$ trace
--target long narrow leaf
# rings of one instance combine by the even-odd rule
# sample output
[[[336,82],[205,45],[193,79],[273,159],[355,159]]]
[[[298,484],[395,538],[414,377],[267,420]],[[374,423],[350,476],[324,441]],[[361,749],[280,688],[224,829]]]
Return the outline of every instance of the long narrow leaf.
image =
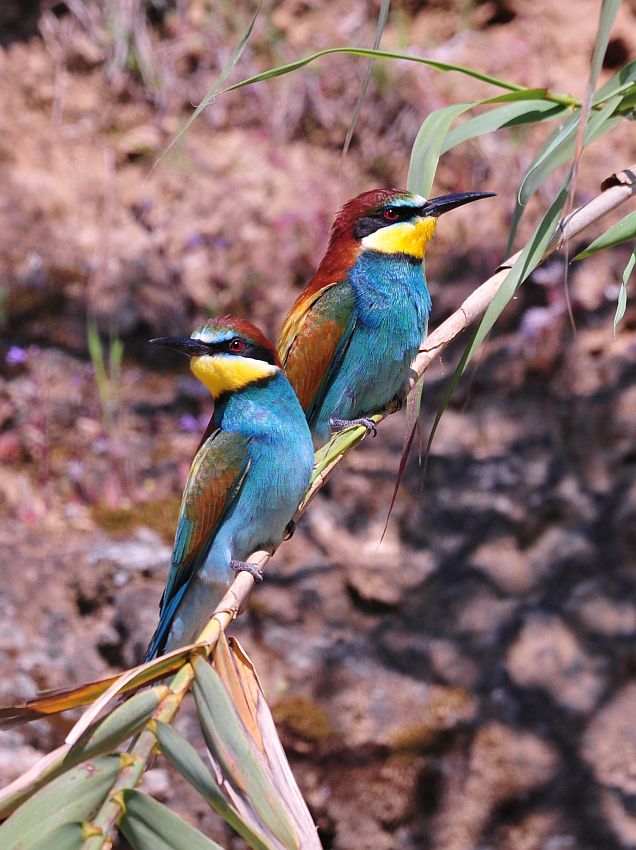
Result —
[[[220,845],[189,824],[165,806],[142,792],[129,788],[122,793],[122,799],[124,810],[120,823],[121,830],[134,850],[224,850]]]
[[[259,0],[247,26],[227,62],[223,67],[215,83],[196,107],[186,122],[153,164],[150,174],[187,132],[192,124],[206,107],[212,103],[232,70],[239,60],[250,37],[260,9],[261,0]]]
[[[593,91],[601,71],[609,40],[612,27],[620,4],[620,0],[603,0],[601,9],[599,22],[590,69],[590,89]]]
[[[407,180],[407,188],[412,191],[428,197],[442,150],[442,147],[450,126],[455,118],[475,105],[470,102],[453,105],[436,110],[429,114],[422,124],[416,138],[412,149]]]
[[[120,769],[120,758],[117,754],[98,758],[84,763],[54,780],[31,797],[0,826],[0,847],[4,850],[30,850],[47,835],[65,824],[87,821],[106,798]]]
[[[160,722],[156,724],[157,738],[163,755],[196,790],[211,807],[255,850],[272,850],[272,846],[263,835],[254,831],[251,826],[243,821],[235,808],[229,804],[219,785],[190,743],[171,726]]]
[[[556,169],[563,165],[574,156],[576,144],[576,134],[580,115],[575,112],[566,119],[548,138],[541,150],[528,169],[521,183],[513,216],[508,242],[508,251],[512,247],[525,206],[532,196]],[[590,144],[613,127],[621,118],[611,118],[620,100],[620,94],[607,101],[602,109],[593,113],[586,128],[583,141],[584,145]]]
[[[0,729],[7,728],[23,723],[93,703],[103,697],[112,689],[111,694],[125,693],[160,679],[182,667],[187,657],[198,644],[192,644],[119,674],[72,688],[49,691],[18,705],[0,707]],[[80,718],[82,725],[76,736],[66,739],[72,742],[78,739],[92,723],[103,706],[100,702],[96,715]]]
[[[623,93],[633,85],[636,81],[636,60],[632,60],[622,68],[602,86],[596,92],[592,100],[593,105],[599,104],[618,94]]]
[[[575,256],[573,260],[578,260],[583,259],[597,252],[623,243],[636,237],[636,212],[631,212],[597,238],[586,248]]]
[[[574,113],[564,124],[548,141],[524,177],[519,192],[519,201],[523,206],[550,175],[560,166],[569,160],[574,152],[578,119],[578,113]],[[588,144],[595,140],[601,134],[620,100],[620,95],[616,95],[608,101],[602,109],[594,113],[590,118],[584,134],[584,144]]]
[[[277,733],[276,728],[253,665],[236,638],[232,638],[225,644],[220,644],[215,651],[214,666],[230,694],[249,733],[265,760],[268,772],[278,793],[281,802],[292,819],[299,837],[301,850],[321,850],[316,828],[292,773]]]
[[[437,411],[428,441],[427,452],[429,451],[441,418],[460,379],[475,352],[492,328],[496,320],[517,290],[541,261],[556,231],[561,213],[567,199],[571,175],[571,169],[557,197],[535,230],[531,238],[518,257],[494,298],[489,305],[469,344],[465,350],[453,375]]]
[[[0,817],[5,817],[19,806],[23,801],[46,783],[83,761],[106,753],[118,746],[141,729],[144,724],[151,718],[161,699],[167,692],[167,688],[160,686],[141,692],[119,706],[100,723],[88,730],[80,741],[72,747],[67,744],[46,755],[28,771],[0,792]]]
[[[278,797],[276,790],[268,777],[260,754],[250,740],[219,677],[203,659],[195,658],[193,662],[195,673],[193,692],[206,742],[215,760],[219,763],[226,781],[245,796],[265,827],[279,840],[283,847],[293,850],[299,847],[299,842],[293,825]]]
[[[554,119],[562,115],[566,111],[567,107],[544,100],[533,100],[529,102],[524,101],[507,104],[479,115],[466,121],[460,126],[449,132],[441,148],[441,153],[445,153],[452,148],[465,141],[500,129]]]
[[[269,79],[290,73],[308,65],[321,58],[331,55],[349,55],[369,58],[401,60],[425,65],[441,72],[457,72],[491,85],[511,91],[523,91],[525,87],[475,70],[464,66],[407,54],[353,47],[341,47],[322,50],[286,64],[272,68],[238,82],[225,89],[220,93],[227,93]]]
[[[348,152],[358,118],[362,108],[372,73],[375,60],[370,58],[365,74],[347,133],[345,139],[342,152],[343,159]],[[378,17],[373,47],[374,51],[378,49],[380,44],[381,38],[387,22],[390,5],[391,0],[381,0],[381,5]]]
[[[29,850],[81,850],[84,842],[84,835],[81,823],[67,823],[42,836],[34,843],[29,846]]]
[[[263,741],[257,721],[257,705],[261,692],[253,665],[237,640],[232,639],[231,646],[224,634],[216,646],[213,663],[214,667],[227,690],[238,714],[251,738],[261,752],[264,753]]]
[[[613,325],[615,334],[618,325],[622,319],[625,313],[627,304],[627,284],[636,264],[636,247],[634,247],[623,273],[621,286],[619,292],[616,311]]]

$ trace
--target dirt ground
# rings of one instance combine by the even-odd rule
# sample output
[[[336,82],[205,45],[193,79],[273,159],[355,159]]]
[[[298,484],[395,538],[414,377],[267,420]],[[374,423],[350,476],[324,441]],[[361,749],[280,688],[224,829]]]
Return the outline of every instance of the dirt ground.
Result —
[[[201,318],[230,311],[247,315],[271,335],[323,253],[330,221],[340,202],[367,188],[405,183],[410,147],[422,120],[432,108],[494,93],[482,84],[404,64],[377,66],[348,158],[339,155],[366,66],[350,58],[325,59],[303,72],[215,100],[178,149],[149,174],[152,164],[214,81],[251,14],[248,4],[156,4],[150,26],[132,21],[131,54],[109,29],[101,4],[9,3],[0,12],[0,278],[0,704],[105,675],[137,662],[155,626],[183,483],[212,403],[178,359],[146,346],[148,337],[189,332]],[[561,261],[537,273],[512,304],[453,398],[436,437],[424,482],[415,456],[410,461],[385,540],[379,543],[398,463],[405,420],[397,414],[351,456],[280,550],[235,630],[255,663],[296,776],[328,850],[625,850],[636,847],[636,385],[636,311],[631,305],[615,336],[611,324],[627,249],[573,265],[567,278],[577,331],[567,321]],[[470,66],[524,84],[583,94],[598,12],[596,0],[405,3],[395,3],[382,45]],[[442,160],[434,191],[493,190],[498,198],[444,219],[426,258],[436,325],[502,260],[518,179],[549,129],[543,126],[469,142]],[[378,8],[374,3],[282,1],[264,9],[233,79],[333,44],[372,44]],[[61,741],[73,715],[1,733],[0,782],[9,782]],[[229,849],[243,847],[160,759],[144,785]],[[578,202],[595,195],[602,179],[634,161],[633,129],[627,124],[591,147],[581,162]],[[603,74],[613,73],[636,48],[636,5],[622,4]],[[458,344],[426,376],[423,429],[425,434],[461,351]],[[88,353],[88,325],[100,331],[107,368],[101,379]],[[527,233],[558,183],[554,177],[531,204],[522,231]],[[177,726],[195,737],[195,716],[187,706]],[[117,339],[125,346],[121,371],[116,368]]]

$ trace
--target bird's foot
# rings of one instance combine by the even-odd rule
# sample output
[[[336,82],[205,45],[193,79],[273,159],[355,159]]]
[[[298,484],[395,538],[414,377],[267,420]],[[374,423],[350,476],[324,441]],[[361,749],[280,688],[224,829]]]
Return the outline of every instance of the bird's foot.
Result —
[[[237,573],[243,571],[248,572],[254,579],[255,583],[261,583],[263,580],[263,575],[256,565],[251,563],[237,560],[230,560],[230,568]]]
[[[359,425],[363,426],[367,429],[367,433],[371,433],[374,438],[377,434],[377,428],[375,422],[369,418],[358,418],[350,420],[333,418],[330,418],[329,423],[332,433],[336,433],[345,429]]]
[[[296,528],[296,524],[293,520],[289,520],[291,521],[286,525],[284,532],[283,541],[286,541],[292,538],[295,532]]]

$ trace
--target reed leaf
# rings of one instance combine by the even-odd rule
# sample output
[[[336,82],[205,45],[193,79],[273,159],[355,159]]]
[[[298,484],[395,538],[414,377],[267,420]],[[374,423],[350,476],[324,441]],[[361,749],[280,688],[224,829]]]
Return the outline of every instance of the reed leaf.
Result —
[[[150,174],[185,135],[193,123],[208,105],[212,103],[229,75],[239,60],[249,40],[261,6],[261,0],[259,0],[246,28],[231,54],[227,62],[223,67],[215,83],[196,107],[183,126],[177,133],[153,164]]]
[[[81,823],[67,823],[43,835],[34,843],[29,846],[29,850],[81,850],[84,837],[83,827]]]
[[[106,798],[119,771],[121,762],[119,754],[99,757],[85,762],[55,779],[33,795],[14,812],[0,827],[0,846],[5,850],[31,850],[41,844],[45,838],[63,825],[87,821]],[[55,845],[48,843],[52,850]]]
[[[583,259],[595,253],[631,240],[636,237],[636,212],[631,212],[607,230],[574,257],[574,261]]]
[[[572,173],[571,169],[555,200],[541,220],[527,244],[516,259],[504,281],[489,304],[470,342],[465,350],[451,379],[437,411],[427,444],[427,452],[429,451],[442,416],[459,381],[475,352],[491,330],[495,322],[521,285],[541,261],[556,232],[560,216],[567,199]]]
[[[159,686],[137,694],[119,706],[102,721],[90,728],[74,746],[64,745],[42,759],[29,771],[0,792],[0,816],[5,816],[14,810],[27,798],[46,783],[83,761],[106,753],[117,747],[141,729],[150,718],[168,689],[164,687]]]
[[[444,142],[452,122],[461,114],[477,104],[470,102],[448,106],[438,109],[429,114],[420,127],[412,149],[407,180],[407,189],[427,197],[431,189]]]
[[[551,120],[561,116],[567,111],[567,107],[553,102],[539,99],[533,99],[528,102],[524,101],[505,104],[502,106],[479,115],[466,121],[458,127],[449,132],[441,147],[442,154],[465,141],[500,129]]]
[[[225,780],[224,786],[232,796],[232,803],[240,813],[243,820],[256,832],[260,832],[259,825],[285,848],[295,850],[301,846],[296,831],[267,772],[263,758],[246,731],[226,690],[217,673],[203,659],[195,658],[193,664],[195,675],[193,691],[203,733],[213,761],[217,763]]]
[[[593,92],[601,71],[611,32],[620,4],[620,0],[603,0],[600,13],[599,24],[595,41],[592,59],[590,69],[590,78],[589,82],[590,88]]]
[[[300,69],[324,57],[332,55],[349,55],[366,58],[400,60],[424,65],[441,72],[456,72],[488,84],[511,91],[524,91],[525,87],[481,72],[461,65],[434,60],[423,57],[400,53],[353,47],[338,47],[325,49],[314,53],[302,58],[267,70],[240,81],[224,89],[222,93],[227,93],[266,80],[282,76]]]
[[[347,132],[343,146],[342,153],[343,159],[348,152],[355,128],[358,119],[361,111],[372,74],[375,60],[370,58],[365,74],[358,97]],[[387,22],[390,5],[391,0],[381,0],[373,47],[374,51],[378,49],[380,44],[381,38]]]
[[[636,264],[636,246],[635,246],[623,272],[621,285],[618,296],[616,311],[613,324],[614,334],[618,325],[622,319],[625,313],[627,304],[627,285]]]
[[[224,850],[218,843],[207,837],[165,806],[142,792],[132,789],[121,792],[121,800],[124,810],[120,823],[120,829],[134,850]]]
[[[576,137],[580,116],[578,111],[571,115],[550,135],[526,172],[519,189],[508,241],[508,250],[512,247],[520,221],[527,203],[540,187],[556,169],[573,159],[576,147]],[[615,95],[606,102],[602,109],[593,112],[588,121],[583,138],[583,146],[588,145],[615,126],[621,119],[611,117],[621,99],[621,95]]]
[[[163,755],[184,778],[219,815],[255,850],[271,850],[272,846],[263,835],[253,830],[250,825],[244,822],[235,808],[228,802],[216,780],[190,743],[171,726],[158,722],[156,726],[157,739]]]

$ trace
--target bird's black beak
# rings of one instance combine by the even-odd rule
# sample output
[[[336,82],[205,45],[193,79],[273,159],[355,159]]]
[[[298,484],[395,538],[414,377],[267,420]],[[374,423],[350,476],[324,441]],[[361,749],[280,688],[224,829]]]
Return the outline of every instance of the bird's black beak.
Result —
[[[427,216],[438,217],[451,210],[468,203],[484,198],[495,196],[495,193],[485,192],[467,192],[461,193],[449,194],[428,200],[422,208],[422,215]]]
[[[189,357],[205,355],[210,353],[210,347],[199,340],[191,338],[168,337],[156,338],[149,340],[149,343],[158,345],[173,349],[182,353]]]

